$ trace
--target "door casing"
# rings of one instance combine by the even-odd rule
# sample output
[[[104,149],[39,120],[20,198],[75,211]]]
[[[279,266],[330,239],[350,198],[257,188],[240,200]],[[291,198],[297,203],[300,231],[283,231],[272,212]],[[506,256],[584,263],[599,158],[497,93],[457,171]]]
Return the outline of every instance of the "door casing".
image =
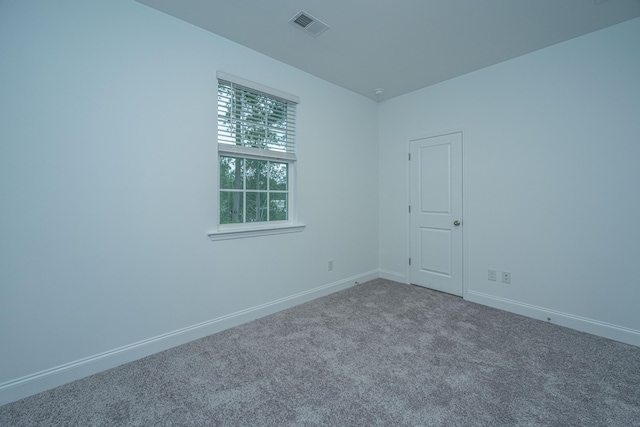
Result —
[[[465,299],[468,291],[468,267],[469,263],[468,252],[468,224],[466,220],[469,214],[469,204],[467,203],[469,190],[467,168],[466,144],[468,140],[468,132],[465,127],[459,127],[437,131],[427,132],[406,138],[405,151],[405,158],[406,162],[405,175],[405,199],[406,203],[405,240],[406,244],[405,283],[411,285],[411,267],[408,262],[411,257],[411,219],[408,207],[411,203],[411,163],[409,159],[412,141],[458,133],[462,134],[462,198],[463,210],[461,220],[463,224],[462,231],[462,297]]]

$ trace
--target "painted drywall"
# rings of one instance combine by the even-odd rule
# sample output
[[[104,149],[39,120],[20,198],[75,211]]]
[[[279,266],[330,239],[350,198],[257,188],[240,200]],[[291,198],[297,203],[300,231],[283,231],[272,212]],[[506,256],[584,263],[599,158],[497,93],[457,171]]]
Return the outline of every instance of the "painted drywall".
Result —
[[[464,181],[465,298],[558,323],[640,345],[640,285],[636,266],[640,255],[640,226],[635,219],[640,211],[640,143],[640,48],[640,19],[636,19],[379,104],[380,143],[380,268],[383,275],[408,282],[406,193],[407,139],[454,130],[464,131],[465,177]],[[511,285],[488,281],[487,269],[512,272]]]
[[[0,297],[0,388],[5,400],[20,397],[19,386],[33,382],[30,393],[197,336],[203,331],[180,335],[183,330],[241,313],[240,321],[266,313],[263,307],[272,303],[274,309],[352,284],[377,274],[377,103],[333,85],[133,1],[88,2],[80,0],[12,0],[0,2]],[[213,242],[208,239],[216,207],[216,70],[222,71],[300,96],[298,119],[298,217],[307,226],[301,233]],[[94,366],[65,373],[89,360]],[[149,348],[125,354],[129,349],[149,344]],[[327,260],[334,259],[334,270],[327,271]],[[173,339],[159,343],[168,333]]]

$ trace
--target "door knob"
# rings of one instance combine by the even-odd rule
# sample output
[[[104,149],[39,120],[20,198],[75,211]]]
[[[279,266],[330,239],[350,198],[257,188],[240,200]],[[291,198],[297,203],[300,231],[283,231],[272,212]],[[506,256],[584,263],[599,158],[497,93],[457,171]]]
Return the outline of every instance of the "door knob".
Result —
[[[458,226],[460,225],[460,221],[457,220],[453,222],[454,226]]]

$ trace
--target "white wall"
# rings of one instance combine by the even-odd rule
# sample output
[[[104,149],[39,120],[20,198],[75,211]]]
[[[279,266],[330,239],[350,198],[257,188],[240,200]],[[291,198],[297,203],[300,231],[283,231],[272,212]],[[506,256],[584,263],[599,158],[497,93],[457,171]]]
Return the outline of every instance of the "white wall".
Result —
[[[464,130],[465,186],[466,289],[464,298],[561,324],[640,345],[640,281],[637,270],[639,256],[640,226],[637,220],[640,210],[640,48],[640,19],[636,19],[382,103],[379,109],[380,143],[380,267],[383,275],[406,280],[407,215],[405,194],[406,142],[411,137],[457,129]],[[487,281],[487,268],[512,271],[512,285]]]
[[[376,103],[130,0],[111,0],[107,2],[11,0],[0,4],[0,404],[17,398],[344,287],[377,276],[377,129]],[[216,205],[216,69],[299,95],[298,154],[299,219],[307,226],[302,233],[213,242],[205,234],[213,229]],[[327,259],[334,259],[335,269],[327,272]]]
[[[6,0],[0,3],[0,396],[0,404],[352,284],[381,274],[406,280],[406,138],[461,127],[465,132],[465,175],[466,298],[640,345],[640,288],[634,266],[639,256],[640,227],[635,220],[639,210],[640,60],[640,19],[628,22],[380,104],[361,97],[130,0],[103,2]],[[216,155],[216,73],[219,69],[299,96],[299,217],[308,227],[301,233],[211,243],[205,234],[214,228]],[[511,270],[512,286],[486,281],[486,269]],[[333,272],[325,270],[328,258],[336,261]]]

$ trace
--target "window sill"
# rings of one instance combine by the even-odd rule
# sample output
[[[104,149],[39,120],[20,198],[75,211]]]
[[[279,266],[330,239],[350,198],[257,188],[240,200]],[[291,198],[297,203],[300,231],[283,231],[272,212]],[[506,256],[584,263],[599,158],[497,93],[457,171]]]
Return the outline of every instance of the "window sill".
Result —
[[[210,232],[208,233],[208,237],[213,241],[234,239],[254,237],[289,233],[300,232],[306,227],[302,224],[291,225],[268,226],[257,228],[245,228],[225,229],[220,231]]]

